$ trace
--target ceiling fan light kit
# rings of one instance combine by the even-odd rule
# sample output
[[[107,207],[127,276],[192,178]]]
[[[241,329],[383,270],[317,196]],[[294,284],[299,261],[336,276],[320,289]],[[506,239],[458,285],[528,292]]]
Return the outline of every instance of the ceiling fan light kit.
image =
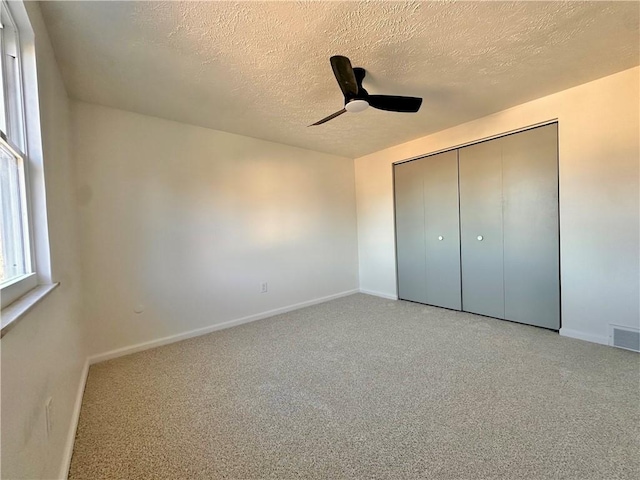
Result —
[[[365,100],[355,99],[350,101],[345,105],[345,109],[350,113],[357,113],[363,111],[369,107],[369,103]]]
[[[418,111],[422,102],[422,98],[386,95],[369,95],[367,91],[362,87],[362,82],[365,77],[366,73],[365,69],[357,67],[353,68],[349,59],[343,56],[332,56],[330,60],[333,71],[337,81],[344,95],[344,108],[309,126],[315,126],[320,125],[346,112],[355,113],[363,111],[370,106],[377,109],[386,111],[414,113]]]

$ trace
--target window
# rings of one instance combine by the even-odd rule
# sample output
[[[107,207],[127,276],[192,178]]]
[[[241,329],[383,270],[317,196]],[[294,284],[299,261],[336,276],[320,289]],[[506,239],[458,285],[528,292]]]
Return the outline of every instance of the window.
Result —
[[[0,141],[0,192],[2,208],[2,215],[0,219],[0,281],[3,286],[7,283],[16,281],[32,272],[31,260],[26,196],[25,193],[26,187],[23,156],[8,146],[5,141]]]
[[[11,14],[15,11],[28,21],[24,7],[20,2],[8,2],[1,0],[0,7],[0,199],[2,210],[0,217],[0,281],[2,308],[32,289],[39,283],[35,262],[35,252],[31,224],[32,198],[30,194],[30,182],[29,170],[30,160],[28,148],[27,127],[36,126],[39,132],[39,117],[33,124],[27,121],[27,107],[25,86],[34,87],[38,84],[34,81],[25,83],[23,59],[24,46],[21,42],[22,25],[15,22],[18,17]],[[30,99],[37,94],[37,87],[32,89]]]

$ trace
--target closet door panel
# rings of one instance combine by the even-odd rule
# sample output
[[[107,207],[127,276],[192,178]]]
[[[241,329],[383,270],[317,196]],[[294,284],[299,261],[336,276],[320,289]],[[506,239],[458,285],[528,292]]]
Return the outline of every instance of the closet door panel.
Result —
[[[459,149],[461,248],[462,282],[462,310],[470,312],[504,319],[503,237],[502,198],[502,168],[500,139],[498,139]]]
[[[504,214],[504,267],[505,319],[558,330],[560,325],[559,246],[557,124],[552,124],[502,138]]]
[[[417,161],[394,165],[395,193],[397,270],[398,278],[398,298],[427,304],[427,295],[425,239],[423,169],[422,163]]]
[[[460,247],[459,228],[458,179],[457,151],[451,151],[418,160],[424,164],[424,189],[426,270],[427,296],[426,303],[433,305],[457,310],[461,309]]]

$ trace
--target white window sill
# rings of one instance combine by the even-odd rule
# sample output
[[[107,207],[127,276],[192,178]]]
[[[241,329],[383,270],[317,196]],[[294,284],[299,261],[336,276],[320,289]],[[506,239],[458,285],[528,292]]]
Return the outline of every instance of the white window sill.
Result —
[[[40,301],[45,297],[59,285],[59,283],[53,283],[55,284],[39,285],[1,310],[1,329],[0,338],[4,337],[7,332],[30,310]]]

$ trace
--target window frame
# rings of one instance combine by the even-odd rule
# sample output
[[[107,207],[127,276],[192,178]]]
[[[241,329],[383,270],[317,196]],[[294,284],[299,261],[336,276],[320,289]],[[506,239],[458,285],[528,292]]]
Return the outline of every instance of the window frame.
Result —
[[[23,162],[25,208],[24,237],[29,240],[25,248],[28,253],[31,273],[8,280],[0,285],[0,305],[3,317],[14,317],[7,314],[21,308],[21,299],[32,298],[31,292],[37,291],[39,287],[57,285],[52,282],[46,202],[38,80],[36,65],[36,51],[34,34],[26,7],[22,0],[0,0],[3,20],[7,18],[15,34],[16,48],[16,84],[18,88],[20,110],[17,120],[21,125],[17,130],[8,123],[17,119],[7,119],[6,131],[19,133],[18,143],[22,143],[23,149],[1,131],[2,139],[17,156],[21,157]],[[5,101],[1,102],[0,108],[4,108],[4,116],[9,117],[6,101],[8,97],[4,69],[1,72],[3,93]],[[2,318],[2,335],[4,335],[7,324]],[[5,45],[2,44],[0,52],[5,60]]]
[[[34,259],[35,253],[33,238],[33,225],[31,213],[29,179],[29,162],[27,154],[22,152],[13,144],[7,139],[5,133],[0,130],[0,140],[11,153],[22,161],[22,172],[24,189],[20,192],[22,207],[22,234],[25,253],[25,269],[28,271],[22,275],[12,278],[4,282],[0,283],[0,288],[2,297],[1,304],[3,308],[25,294],[38,285],[37,272]]]

